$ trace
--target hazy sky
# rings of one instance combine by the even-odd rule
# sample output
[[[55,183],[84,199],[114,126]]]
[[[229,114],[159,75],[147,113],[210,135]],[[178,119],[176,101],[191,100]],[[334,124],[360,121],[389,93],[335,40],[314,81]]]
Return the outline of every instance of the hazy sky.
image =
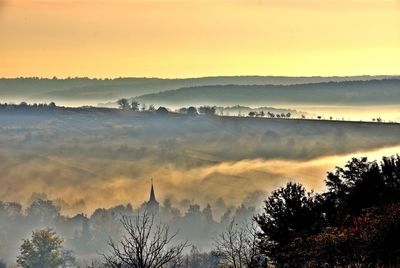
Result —
[[[400,0],[175,0],[0,0],[0,76],[10,77],[21,76],[81,76],[102,77],[135,76],[184,77],[216,75],[344,75],[367,74],[399,74],[400,66]]]

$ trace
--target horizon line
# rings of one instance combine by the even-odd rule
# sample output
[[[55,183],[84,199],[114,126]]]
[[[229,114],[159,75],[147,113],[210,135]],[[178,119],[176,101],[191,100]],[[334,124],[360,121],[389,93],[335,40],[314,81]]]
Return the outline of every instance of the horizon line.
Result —
[[[27,76],[5,77],[0,77],[1,80],[24,79],[62,80],[75,79],[105,80],[130,79],[148,79],[171,80],[182,80],[193,79],[216,78],[235,78],[246,77],[269,78],[342,78],[365,77],[400,77],[400,74],[378,74],[344,75],[306,75],[302,76],[278,75],[250,75],[216,75],[204,76],[182,77],[168,77],[146,76],[124,76],[106,77],[84,76],[65,76],[61,77],[55,76]]]

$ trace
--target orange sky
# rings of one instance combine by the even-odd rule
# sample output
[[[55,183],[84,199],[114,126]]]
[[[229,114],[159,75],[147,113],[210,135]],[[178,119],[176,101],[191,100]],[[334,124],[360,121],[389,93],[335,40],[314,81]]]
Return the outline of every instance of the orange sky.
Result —
[[[61,77],[74,76],[107,77],[130,76],[185,77],[224,75],[346,75],[369,74],[400,74],[400,0],[175,0],[0,0],[0,77],[31,76]]]

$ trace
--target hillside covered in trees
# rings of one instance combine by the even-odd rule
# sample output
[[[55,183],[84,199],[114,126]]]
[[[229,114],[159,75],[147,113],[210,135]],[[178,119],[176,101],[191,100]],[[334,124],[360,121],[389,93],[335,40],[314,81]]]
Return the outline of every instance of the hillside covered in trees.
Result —
[[[19,102],[23,101],[36,102],[51,101],[81,105],[84,103],[94,105],[100,102],[106,103],[115,101],[120,98],[127,97],[136,97],[141,95],[157,93],[170,90],[176,90],[182,88],[202,87],[230,85],[235,86],[264,85],[285,85],[310,84],[326,82],[363,81],[390,79],[398,79],[398,76],[360,76],[338,77],[305,77],[263,76],[221,76],[219,77],[212,77],[177,79],[138,78],[93,79],[89,78],[74,78],[58,79],[55,77],[52,79],[33,77],[35,78],[0,78],[0,93],[4,101],[10,101]],[[249,105],[250,103],[239,102],[235,101],[232,105],[240,104]],[[212,99],[214,106],[217,99]],[[340,88],[340,83],[336,85]],[[217,91],[222,91],[217,87]],[[378,89],[385,90],[384,87]],[[202,104],[210,104],[206,102]]]
[[[231,105],[240,104],[257,106],[266,104],[270,105],[285,104],[283,105],[306,104],[333,105],[381,105],[398,104],[400,97],[400,79],[384,79],[382,80],[358,81],[328,82],[307,84],[285,85],[222,85],[193,87],[189,87],[149,94],[140,96],[136,98],[139,102],[153,103],[159,105],[196,105],[200,103],[205,103],[211,105]]]

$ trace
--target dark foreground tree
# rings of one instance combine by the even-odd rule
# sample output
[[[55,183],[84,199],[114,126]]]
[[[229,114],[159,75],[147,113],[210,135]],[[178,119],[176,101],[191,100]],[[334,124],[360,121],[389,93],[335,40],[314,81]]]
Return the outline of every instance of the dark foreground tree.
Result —
[[[301,185],[290,183],[285,187],[274,192],[265,202],[264,213],[255,218],[261,229],[259,236],[261,251],[269,257],[273,265],[277,267],[399,267],[400,238],[400,156],[383,157],[381,162],[374,161],[370,162],[367,158],[353,159],[346,164],[343,168],[337,167],[335,172],[329,172],[326,180],[327,192],[316,196],[306,192]]]
[[[21,254],[17,258],[17,263],[20,267],[27,268],[55,268],[60,266],[64,262],[61,255],[63,239],[58,236],[51,228],[45,229],[33,232],[30,241],[29,239],[23,240],[23,244],[21,245],[20,250]]]
[[[277,190],[272,193],[265,202],[264,212],[255,218],[261,230],[259,233],[260,243],[259,245],[262,252],[269,257],[276,263],[290,263],[297,252],[288,251],[287,248],[294,239],[303,239],[311,234],[315,233],[320,229],[321,217],[321,213],[318,208],[318,204],[317,200],[311,193],[307,193],[302,185],[295,183],[288,183],[286,187]]]
[[[110,254],[103,254],[106,267],[117,268],[154,268],[177,267],[181,264],[182,258],[182,252],[187,245],[186,243],[180,243],[172,246],[172,240],[176,237],[177,233],[171,233],[167,225],[160,223],[156,225],[154,215],[145,212],[134,217],[123,216],[121,222],[126,234],[117,242],[109,240]]]

